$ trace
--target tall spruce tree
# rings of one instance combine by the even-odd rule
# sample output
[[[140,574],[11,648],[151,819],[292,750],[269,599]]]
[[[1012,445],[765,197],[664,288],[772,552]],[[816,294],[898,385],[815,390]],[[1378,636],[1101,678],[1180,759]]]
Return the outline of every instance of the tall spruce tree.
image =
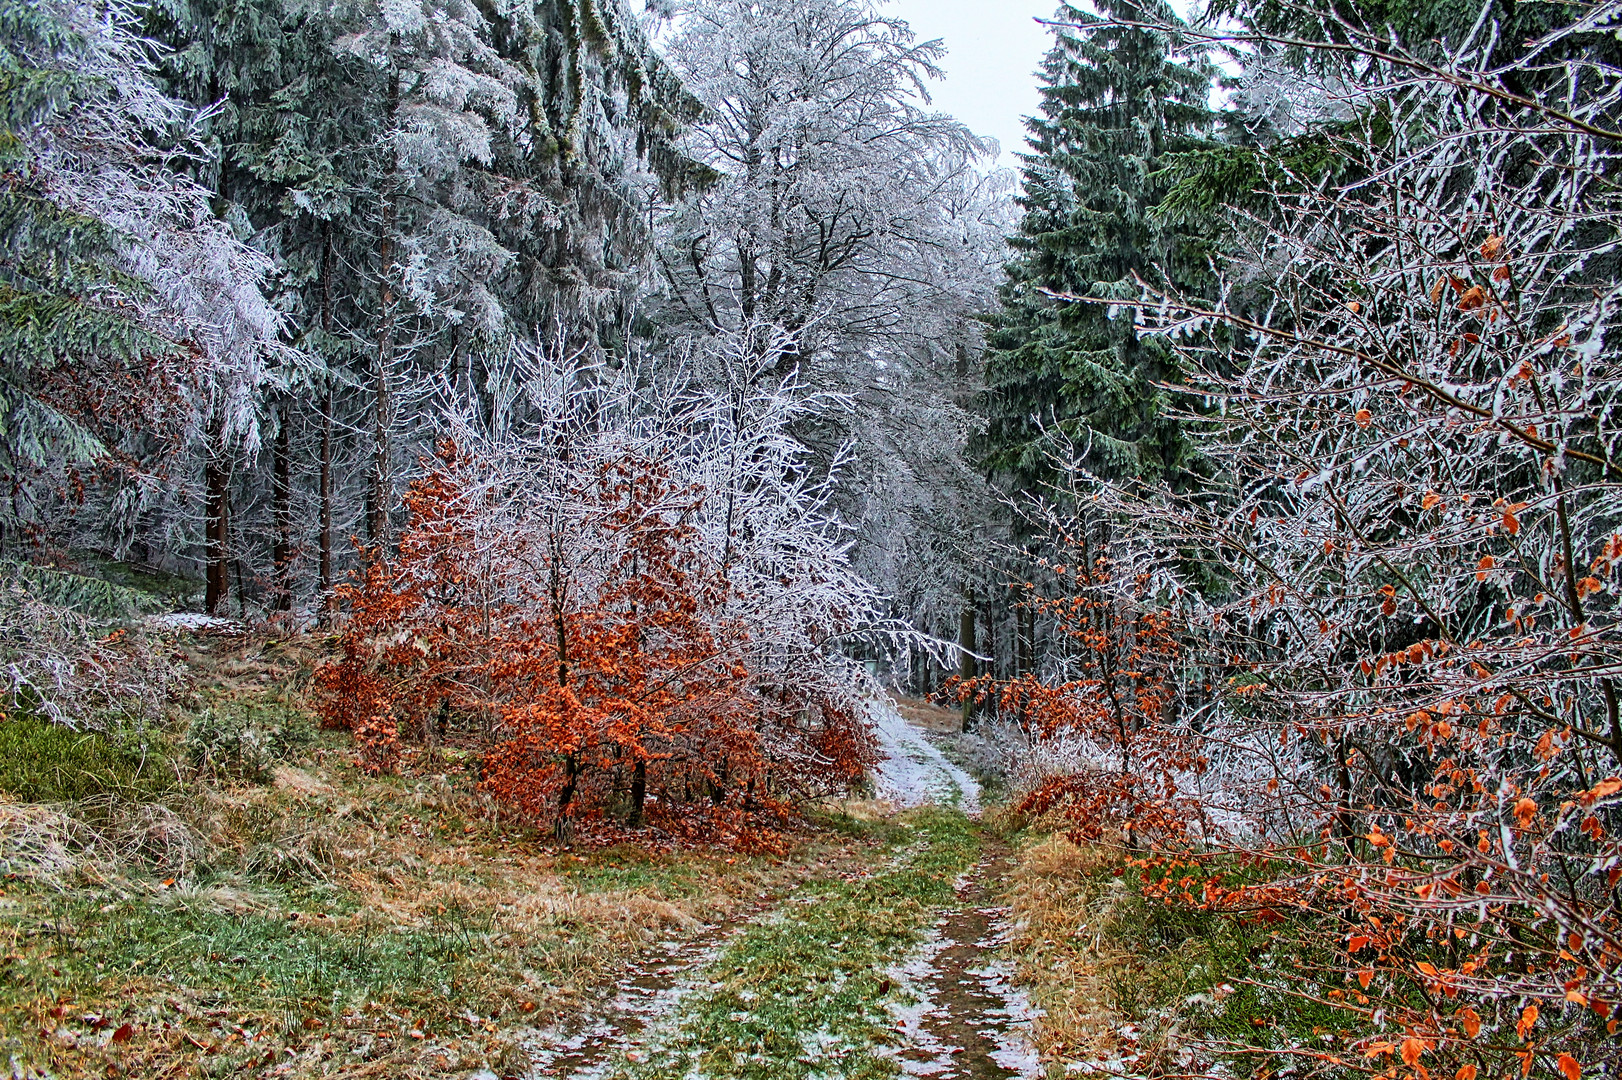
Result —
[[[1022,219],[1002,296],[1003,310],[990,336],[982,410],[987,426],[976,448],[988,471],[1016,489],[1037,486],[1050,476],[1055,437],[1070,440],[1080,451],[1084,467],[1116,479],[1165,477],[1185,466],[1190,450],[1155,384],[1176,378],[1175,358],[1161,344],[1137,338],[1130,313],[1102,305],[1055,300],[1049,292],[1128,299],[1139,295],[1134,275],[1186,289],[1199,286],[1204,274],[1204,249],[1196,230],[1159,221],[1154,211],[1167,186],[1160,171],[1167,156],[1204,143],[1217,120],[1208,103],[1215,70],[1197,46],[1173,33],[1136,24],[1183,25],[1163,0],[1098,0],[1096,15],[1065,3],[1056,15],[1055,39],[1041,70],[1041,115],[1028,119],[1030,153],[1024,154]]]

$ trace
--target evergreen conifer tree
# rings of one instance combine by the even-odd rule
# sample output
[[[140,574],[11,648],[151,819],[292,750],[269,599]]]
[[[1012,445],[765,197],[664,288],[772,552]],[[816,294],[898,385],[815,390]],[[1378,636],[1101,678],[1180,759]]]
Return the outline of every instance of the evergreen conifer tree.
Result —
[[[1161,171],[1167,156],[1202,144],[1216,121],[1208,102],[1215,72],[1198,47],[1161,30],[1131,24],[1153,21],[1181,25],[1163,0],[1098,0],[1096,15],[1067,4],[1058,11],[1055,40],[1043,63],[1041,115],[1028,119],[1030,152],[1024,155],[1021,223],[1002,296],[1004,309],[990,336],[982,410],[988,425],[976,448],[987,469],[1014,487],[1030,488],[1049,475],[1054,436],[1067,437],[1081,452],[1084,466],[1107,478],[1163,477],[1185,466],[1189,451],[1177,424],[1166,417],[1158,383],[1176,378],[1174,359],[1159,343],[1137,339],[1129,311],[1055,300],[1048,292],[1129,299],[1139,294],[1133,275],[1190,288],[1204,275],[1204,254],[1196,230],[1160,222],[1154,212],[1166,186]]]
[[[134,476],[152,453],[175,446],[204,423],[252,438],[252,403],[281,322],[260,291],[269,262],[245,247],[209,213],[205,192],[172,169],[173,159],[197,152],[191,145],[169,153],[155,141],[183,125],[187,110],[155,87],[148,46],[137,35],[134,11],[116,2],[98,8],[53,0],[0,0],[0,352],[0,470],[11,486],[0,524],[37,534],[84,499],[85,484],[66,470],[117,460],[116,476]],[[114,483],[118,496],[100,517],[114,547],[128,542],[127,523],[142,494]]]

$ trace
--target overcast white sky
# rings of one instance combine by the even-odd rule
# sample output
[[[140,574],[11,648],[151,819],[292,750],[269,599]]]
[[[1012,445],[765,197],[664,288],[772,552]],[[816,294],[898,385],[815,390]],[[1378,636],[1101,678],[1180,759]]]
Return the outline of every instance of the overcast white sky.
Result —
[[[1013,155],[1025,149],[1022,118],[1035,112],[1038,102],[1034,73],[1048,45],[1048,31],[1033,19],[1051,17],[1058,6],[1056,0],[892,0],[886,10],[908,20],[920,41],[941,37],[950,51],[945,60],[946,79],[931,86],[934,107],[959,118],[977,134],[997,138],[1003,151],[999,164],[1010,167],[1018,165]]]

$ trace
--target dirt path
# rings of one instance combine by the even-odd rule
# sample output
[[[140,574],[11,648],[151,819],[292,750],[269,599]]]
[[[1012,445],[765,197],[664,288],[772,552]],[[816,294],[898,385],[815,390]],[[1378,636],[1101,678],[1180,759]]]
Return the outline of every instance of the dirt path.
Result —
[[[600,1005],[586,1024],[563,1030],[530,1031],[517,1040],[531,1061],[530,1077],[584,1080],[604,1074],[627,1048],[635,1045],[644,1033],[674,1012],[684,997],[696,987],[706,966],[749,924],[773,908],[773,904],[760,903],[724,922],[701,928],[697,934],[684,940],[666,942],[630,967],[620,979],[617,994]]]
[[[929,803],[958,807],[971,817],[979,815],[981,790],[977,781],[964,770],[949,760],[929,738],[920,721],[904,715],[895,700],[887,697],[869,702],[869,713],[883,757],[875,768],[877,796],[902,808]],[[917,716],[919,711],[915,708],[909,710]]]
[[[894,1015],[900,1046],[872,1051],[892,1057],[905,1075],[966,1080],[1023,1080],[1043,1075],[1029,1038],[1033,1014],[1023,994],[1011,985],[1012,969],[995,955],[1007,936],[1007,910],[994,906],[997,886],[1007,869],[1007,852],[995,846],[956,883],[955,901],[940,908],[924,944],[888,974],[885,1007]],[[668,943],[626,970],[613,997],[596,1008],[588,1021],[569,1029],[525,1032],[517,1040],[532,1065],[527,1077],[596,1080],[648,1061],[647,1050],[682,1012],[684,1002],[713,988],[713,962],[749,927],[774,918],[795,919],[791,894],[754,906],[683,941]],[[936,801],[978,815],[979,784],[945,758],[920,727],[906,721],[891,703],[875,704],[875,720],[888,758],[878,766],[880,791],[902,806]]]
[[[945,913],[935,926],[935,934],[920,954],[897,972],[917,1001],[894,1009],[908,1042],[895,1056],[904,1074],[951,1080],[1014,1080],[1044,1075],[1029,1035],[1034,1013],[1024,994],[1011,985],[1012,968],[994,955],[1007,936],[1007,908],[992,906],[995,886],[1007,869],[1007,853],[998,851],[968,874],[957,889],[960,905]]]

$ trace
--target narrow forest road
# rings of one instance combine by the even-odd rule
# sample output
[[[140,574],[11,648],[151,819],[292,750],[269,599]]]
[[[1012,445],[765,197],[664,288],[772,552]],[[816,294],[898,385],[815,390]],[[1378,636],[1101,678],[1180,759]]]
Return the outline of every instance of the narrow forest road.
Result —
[[[628,970],[589,1023],[564,1031],[530,1031],[518,1039],[531,1063],[530,1076],[579,1080],[767,1080],[813,1080],[893,1074],[963,1080],[1025,1080],[1045,1075],[1029,1038],[1034,1011],[1010,980],[1011,968],[997,953],[1007,936],[1006,910],[995,903],[1007,855],[969,819],[980,814],[981,786],[887,700],[871,706],[884,759],[876,769],[876,794],[899,810],[884,826],[890,839],[863,873],[812,883],[645,957]]]
[[[894,1007],[906,1039],[896,1055],[903,1074],[967,1080],[1007,1080],[1045,1076],[1031,1039],[1031,1025],[1037,1014],[1023,992],[1012,986],[1013,965],[995,955],[1010,935],[1006,907],[994,906],[995,888],[1006,868],[1006,858],[1000,851],[977,865],[963,880],[957,892],[959,903],[940,915],[924,947],[904,969],[916,1002]]]

